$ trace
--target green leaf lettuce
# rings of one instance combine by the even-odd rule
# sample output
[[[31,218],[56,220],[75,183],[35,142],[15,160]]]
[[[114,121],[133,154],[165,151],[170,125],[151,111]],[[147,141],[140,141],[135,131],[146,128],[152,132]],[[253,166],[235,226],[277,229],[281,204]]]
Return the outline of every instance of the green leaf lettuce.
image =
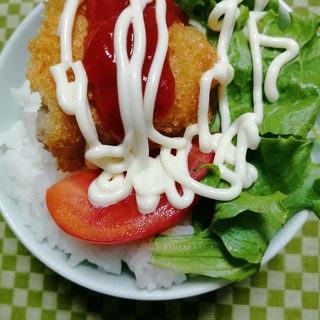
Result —
[[[320,41],[317,33],[320,23],[320,16],[309,12],[297,14],[290,12],[290,23],[285,22],[279,12],[279,1],[273,0],[268,3],[268,11],[258,24],[259,31],[267,35],[293,38],[299,45],[300,51],[297,57],[282,68],[277,82],[280,98],[273,104],[264,99],[264,121],[259,128],[261,142],[257,150],[249,150],[247,158],[258,170],[258,179],[251,187],[243,191],[236,199],[226,202],[202,200],[193,211],[195,234],[190,236],[157,236],[152,246],[153,255],[152,264],[176,270],[185,273],[198,274],[233,280],[240,280],[257,271],[272,238],[294,214],[303,209],[312,210],[320,219],[320,164],[312,161],[313,142],[317,139],[311,140],[308,135],[313,128],[315,138],[319,137],[315,124],[320,107]],[[242,1],[240,8],[240,15],[233,34],[229,51],[229,60],[234,67],[235,78],[227,88],[232,121],[245,112],[252,112],[252,87],[253,83],[251,57],[249,45],[243,29],[249,13],[249,9],[253,8],[254,0]],[[180,7],[193,19],[205,26],[209,12],[218,1],[202,0],[177,0]],[[263,74],[265,75],[268,65],[282,50],[265,47],[261,49],[263,60]],[[224,187],[216,168],[212,166],[214,170],[202,181],[208,185]],[[208,30],[207,36],[213,44],[217,43],[218,34]],[[216,116],[211,127],[213,131],[219,129],[219,115],[216,107]]]

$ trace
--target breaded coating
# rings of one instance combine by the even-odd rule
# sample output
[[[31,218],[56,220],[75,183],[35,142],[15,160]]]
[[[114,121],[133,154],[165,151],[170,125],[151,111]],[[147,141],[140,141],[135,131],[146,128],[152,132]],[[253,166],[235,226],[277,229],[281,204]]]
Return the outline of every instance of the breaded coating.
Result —
[[[85,141],[78,127],[76,120],[74,116],[66,115],[59,107],[56,96],[56,86],[53,78],[49,70],[51,66],[60,63],[60,41],[58,35],[58,29],[60,16],[64,6],[65,0],[51,0],[44,2],[45,9],[43,14],[44,18],[41,24],[38,35],[29,42],[30,59],[28,65],[26,78],[30,81],[31,90],[40,93],[43,106],[39,112],[37,128],[37,137],[52,154],[57,160],[57,168],[63,171],[73,172],[85,166],[84,158],[85,146]],[[84,52],[84,43],[87,32],[87,21],[85,17],[86,6],[84,1],[79,7],[75,21],[73,33],[73,53],[74,61],[81,60]],[[114,142],[108,131],[103,127],[95,108],[91,99],[91,109],[99,137],[103,143],[110,143]],[[72,74],[69,79],[72,80]]]
[[[213,66],[213,63],[217,61],[216,48],[210,44],[204,34],[192,27],[181,24],[173,24],[169,30],[169,61],[171,69],[175,79],[175,95],[174,104],[165,118],[158,119],[154,119],[154,125],[157,130],[168,136],[178,136],[182,135],[186,127],[197,122],[197,113],[200,87],[199,82],[202,74]],[[208,118],[211,118],[211,112],[208,112]],[[217,84],[213,83],[212,87]]]
[[[32,91],[40,93],[43,106],[39,111],[37,129],[37,137],[57,160],[57,168],[63,171],[76,171],[84,166],[85,141],[79,129],[74,116],[66,115],[59,107],[56,96],[56,86],[49,69],[53,65],[60,63],[60,46],[58,34],[59,19],[64,6],[65,0],[50,0],[45,3],[44,18],[37,36],[29,42],[30,58],[27,71],[27,79],[29,79]],[[169,63],[175,79],[175,97],[174,104],[166,118],[154,119],[155,128],[165,135],[172,136],[182,135],[187,126],[197,122],[197,115],[199,88],[199,81],[202,74],[212,66],[213,62],[217,60],[215,48],[209,43],[204,35],[192,27],[187,27],[181,24],[175,24],[169,28]],[[73,32],[73,49],[74,61],[82,59],[87,31],[87,21],[85,16],[86,4],[84,0],[78,9]],[[88,94],[91,110],[101,143],[110,144],[116,143],[109,133],[107,128],[103,127],[96,110],[90,92]],[[72,80],[72,74],[69,74],[70,80]]]
[[[37,132],[38,138],[57,160],[57,168],[67,172],[72,168],[78,169],[84,166],[83,156],[79,156],[84,153],[85,145],[85,141],[82,136],[75,119],[75,117],[66,115],[59,107],[56,97],[56,86],[53,77],[51,76],[49,68],[54,65],[60,63],[60,44],[58,34],[57,35],[60,15],[63,9],[65,0],[45,1],[44,19],[41,24],[37,37],[29,42],[30,59],[27,70],[27,78],[30,82],[31,90],[40,93],[43,106],[38,116],[38,123]],[[73,38],[73,53],[75,59],[81,59],[83,52],[83,45],[87,27],[87,22],[84,16],[85,8],[81,5],[75,23]]]

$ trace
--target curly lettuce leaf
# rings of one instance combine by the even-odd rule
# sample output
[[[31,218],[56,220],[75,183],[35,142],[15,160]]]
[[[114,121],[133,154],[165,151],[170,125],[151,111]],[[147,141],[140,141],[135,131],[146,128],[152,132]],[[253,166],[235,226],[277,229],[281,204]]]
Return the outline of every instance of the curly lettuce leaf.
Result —
[[[250,153],[249,157],[260,173],[258,179],[252,187],[242,192],[237,199],[227,202],[217,202],[211,227],[221,238],[230,253],[235,257],[256,263],[262,259],[271,239],[295,213],[303,209],[311,210],[320,217],[320,166],[311,162],[312,143],[308,140],[298,140],[291,136],[287,138],[262,138],[259,149]]]
[[[234,281],[240,280],[253,274],[258,270],[260,264],[256,264],[243,260],[233,258],[225,248],[221,240],[213,234],[208,229],[194,236],[175,236],[171,237],[165,236],[157,236],[153,242],[151,247],[153,254],[151,263],[163,268],[172,269],[185,274],[195,274],[226,279]]]
[[[206,22],[210,13],[215,6],[217,2],[218,1],[212,0],[192,0],[194,1],[186,0],[176,0],[176,2],[181,10],[187,14],[190,19],[192,19],[196,20],[202,24],[206,26]]]
[[[271,103],[264,99],[264,121],[260,128],[260,134],[288,135],[292,134],[303,137],[311,130],[320,107],[320,78],[318,74],[318,70],[315,66],[320,65],[320,46],[317,31],[319,27],[319,16],[309,12],[299,15],[294,13],[290,14],[291,23],[284,28],[280,26],[279,14],[271,10],[265,16],[259,24],[259,31],[266,35],[291,38],[297,41],[301,50],[295,59],[284,66],[279,74],[277,85],[280,97],[276,103]],[[229,58],[232,65],[236,65],[234,81],[228,87],[229,104],[233,121],[243,113],[252,111],[252,91],[253,81],[250,48],[245,35],[238,25],[234,33],[229,52]],[[270,62],[284,50],[262,47],[263,67],[263,74],[265,75]]]
[[[314,145],[308,138],[309,131],[315,128],[315,121],[320,108],[320,78],[318,74],[320,62],[320,40],[317,34],[320,23],[320,17],[310,12],[298,14],[290,13],[290,24],[285,23],[279,13],[279,0],[271,0],[268,5],[269,10],[259,24],[259,31],[268,35],[292,37],[300,46],[299,56],[282,68],[277,83],[281,98],[275,103],[270,103],[265,99],[264,121],[260,128],[261,142],[258,149],[250,151],[247,156],[249,162],[256,166],[259,173],[258,180],[248,189],[243,191],[236,199],[227,202],[201,201],[193,213],[195,236],[157,237],[154,242],[152,264],[159,265],[186,273],[201,274],[233,280],[244,279],[258,268],[271,239],[295,213],[303,209],[311,209],[320,219],[320,164],[311,162],[311,153]],[[240,17],[235,27],[229,52],[229,58],[235,70],[235,77],[228,89],[228,96],[233,121],[244,112],[252,112],[252,69],[250,48],[243,29],[254,0],[244,0],[240,8]],[[180,0],[190,17],[206,25],[207,13],[205,7],[210,1]],[[283,51],[278,49],[262,48],[263,71],[265,75],[268,63]],[[216,170],[212,170],[203,182],[209,185],[226,187]],[[207,35],[211,42],[216,44],[218,34],[208,31]],[[219,130],[219,114],[217,113],[212,125],[213,130]]]

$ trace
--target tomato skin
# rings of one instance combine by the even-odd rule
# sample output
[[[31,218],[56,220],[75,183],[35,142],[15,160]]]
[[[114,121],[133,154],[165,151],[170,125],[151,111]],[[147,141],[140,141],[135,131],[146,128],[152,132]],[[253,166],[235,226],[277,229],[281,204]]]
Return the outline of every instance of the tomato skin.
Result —
[[[60,228],[70,235],[85,241],[101,243],[119,243],[132,241],[150,237],[170,227],[178,222],[188,210],[178,210],[171,207],[163,194],[157,209],[154,213],[146,214],[141,214],[137,209],[136,199],[134,191],[125,199],[118,203],[107,207],[97,207],[92,205],[87,198],[87,191],[90,184],[98,175],[100,171],[92,171],[87,170],[74,173],[60,184],[55,185],[48,190],[46,199],[49,211]],[[75,186],[76,181],[81,182]]]
[[[46,198],[47,207],[51,215],[59,227],[68,234],[74,237],[84,241],[103,244],[111,244],[129,242],[146,238],[151,237],[177,224],[186,213],[188,213],[199,197],[197,195],[191,206],[182,210],[174,208],[170,205],[165,195],[161,195],[159,205],[153,213],[143,214],[138,210],[136,200],[135,191],[132,191],[128,197],[118,203],[105,207],[101,207],[93,206],[88,199],[87,194],[90,183],[100,174],[101,170],[89,170],[85,169],[71,174],[64,179],[50,187],[47,191]],[[213,153],[201,153],[196,143],[192,148],[189,154],[189,169],[191,174],[195,179],[199,180],[205,175],[206,170],[196,170],[201,164],[213,162]]]

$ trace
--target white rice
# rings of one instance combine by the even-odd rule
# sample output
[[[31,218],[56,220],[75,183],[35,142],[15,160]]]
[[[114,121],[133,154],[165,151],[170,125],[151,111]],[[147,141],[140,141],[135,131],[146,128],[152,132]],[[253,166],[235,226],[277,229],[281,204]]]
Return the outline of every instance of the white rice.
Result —
[[[52,248],[56,247],[69,256],[69,267],[74,267],[86,260],[101,270],[102,274],[105,272],[120,275],[122,270],[122,262],[125,262],[136,277],[137,286],[142,289],[153,290],[163,287],[169,287],[174,284],[182,283],[186,279],[186,275],[152,266],[149,262],[152,254],[148,248],[149,240],[129,244],[109,245],[97,245],[79,241],[67,235],[59,229],[47,211],[45,200],[46,189],[65,175],[55,170],[55,159],[42,146],[35,138],[36,118],[38,109],[41,103],[40,96],[30,92],[28,80],[21,88],[12,90],[13,95],[23,110],[21,120],[17,121],[9,132],[0,133],[0,147],[5,147],[4,163],[10,182],[10,192],[13,199],[18,203],[24,223],[30,227],[38,241],[47,241]],[[183,225],[168,230],[166,234],[190,234],[194,231],[187,221]]]

